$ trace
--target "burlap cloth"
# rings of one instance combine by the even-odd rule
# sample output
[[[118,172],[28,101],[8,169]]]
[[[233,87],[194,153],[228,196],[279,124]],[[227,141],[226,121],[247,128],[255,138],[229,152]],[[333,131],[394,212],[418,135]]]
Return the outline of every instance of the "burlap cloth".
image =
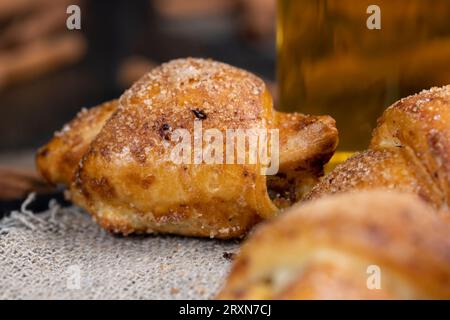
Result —
[[[230,266],[230,261],[223,254],[236,252],[239,246],[238,242],[228,242],[209,239],[197,239],[181,237],[156,235],[123,237],[114,236],[104,231],[92,221],[88,214],[76,208],[61,208],[54,202],[50,204],[49,210],[43,213],[35,214],[26,209],[31,197],[22,206],[21,210],[13,213],[0,221],[0,299],[190,299],[212,299],[222,284]]]

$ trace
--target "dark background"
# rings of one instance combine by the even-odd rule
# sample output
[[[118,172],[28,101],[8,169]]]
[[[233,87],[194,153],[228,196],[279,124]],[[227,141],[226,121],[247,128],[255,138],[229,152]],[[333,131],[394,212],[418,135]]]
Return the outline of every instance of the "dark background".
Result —
[[[68,31],[65,27],[65,18],[61,23],[61,33],[81,33],[87,44],[87,50],[79,61],[63,65],[37,76],[0,87],[0,157],[3,163],[23,162],[24,154],[46,142],[56,130],[69,120],[83,107],[89,107],[110,99],[118,97],[132,82],[128,79],[124,80],[122,76],[124,65],[131,64],[129,68],[134,70],[134,79],[141,68],[142,74],[154,65],[174,58],[190,56],[214,58],[253,71],[267,80],[274,80],[275,58],[274,40],[271,16],[266,14],[266,25],[262,27],[253,21],[255,15],[262,19],[258,12],[263,4],[267,7],[262,9],[273,11],[273,1],[234,1],[230,0],[160,1],[138,0],[131,1],[115,0],[106,1],[93,0],[80,2],[82,31]],[[37,10],[43,10],[60,2],[60,8],[65,14],[66,5],[63,1],[55,0],[50,2],[46,0]],[[0,26],[0,34],[10,24],[26,18],[25,14],[19,12],[18,16]],[[0,18],[2,6],[0,0]],[[15,50],[15,47],[3,50]],[[0,57],[0,75],[2,66]],[[182,3],[192,3],[188,6]]]

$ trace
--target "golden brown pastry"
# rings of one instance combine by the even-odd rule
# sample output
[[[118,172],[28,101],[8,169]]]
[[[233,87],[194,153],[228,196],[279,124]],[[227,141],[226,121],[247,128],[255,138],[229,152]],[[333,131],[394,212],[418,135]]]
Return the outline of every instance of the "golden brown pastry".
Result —
[[[439,88],[434,88],[403,99],[399,101],[387,109],[379,120],[377,127],[374,131],[369,150],[356,154],[345,162],[339,165],[306,195],[304,199],[315,199],[328,194],[343,192],[355,192],[366,189],[381,188],[415,193],[428,202],[436,208],[448,208],[450,197],[450,86]]]
[[[279,171],[277,175],[267,175],[267,184],[270,197],[278,208],[285,208],[301,200],[304,195],[318,182],[318,177],[322,177],[324,166],[328,161],[336,148],[337,144],[337,132],[335,128],[335,121],[331,117],[325,116],[311,116],[298,113],[287,113],[275,112],[274,119],[274,127],[279,129]]]
[[[260,226],[242,247],[233,264],[232,270],[218,298],[223,299],[450,299],[450,225],[431,207],[414,195],[379,191],[362,191],[358,193],[349,193],[330,196],[293,207],[275,219]]]
[[[67,186],[71,184],[74,173],[82,157],[88,150],[89,146],[92,141],[100,131],[105,123],[110,117],[117,107],[117,100],[113,100],[90,109],[84,109],[78,113],[75,119],[63,127],[61,131],[57,132],[52,140],[38,151],[36,158],[38,168],[42,176],[49,182],[53,184],[61,183]]]
[[[241,237],[258,221],[275,215],[279,208],[298,200],[317,180],[336,147],[337,135],[334,120],[327,116],[313,117],[296,114],[284,115],[273,111],[271,98],[262,80],[252,74],[225,64],[203,59],[178,59],[162,65],[148,73],[123,94],[115,107],[113,102],[109,107],[103,106],[80,117],[38,153],[38,168],[49,181],[70,184],[70,196],[74,203],[86,209],[105,229],[122,234],[160,232],[194,236],[207,236],[221,238]],[[201,125],[203,131],[214,128],[224,133],[226,129],[279,129],[280,160],[278,176],[268,179],[262,173],[262,164],[196,164],[176,163],[167,158],[168,152],[177,146],[172,136],[179,127],[194,135],[194,125]],[[68,153],[71,161],[64,161]]]

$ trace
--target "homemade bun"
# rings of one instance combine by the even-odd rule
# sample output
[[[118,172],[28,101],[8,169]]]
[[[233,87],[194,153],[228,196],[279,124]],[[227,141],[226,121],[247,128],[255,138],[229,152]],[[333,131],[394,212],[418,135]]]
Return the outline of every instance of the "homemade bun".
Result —
[[[334,120],[327,116],[315,117],[296,114],[282,115],[273,110],[271,97],[263,81],[249,72],[215,61],[189,58],[175,60],[161,65],[145,75],[121,96],[116,106],[102,112],[102,106],[98,109],[102,116],[93,115],[79,118],[38,153],[38,168],[50,182],[62,182],[70,186],[70,195],[73,202],[89,211],[100,225],[110,231],[124,234],[157,232],[206,237],[231,238],[243,236],[258,221],[276,215],[280,207],[287,206],[300,199],[317,181],[337,145],[337,133]],[[169,158],[168,150],[174,150],[176,143],[170,138],[176,129],[185,129],[194,137],[194,124],[202,126],[202,130],[215,129],[225,135],[227,129],[279,129],[280,153],[279,175],[267,180],[262,163],[240,164],[176,163]],[[81,150],[76,152],[67,165],[59,164],[71,150]],[[81,143],[66,144],[64,140]],[[223,151],[227,147],[223,140]],[[92,119],[91,124],[83,123]]]

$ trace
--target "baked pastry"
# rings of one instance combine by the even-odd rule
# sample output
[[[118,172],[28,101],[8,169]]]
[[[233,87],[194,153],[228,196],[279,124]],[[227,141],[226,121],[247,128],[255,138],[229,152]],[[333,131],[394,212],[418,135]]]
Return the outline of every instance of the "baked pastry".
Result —
[[[63,184],[70,187],[76,169],[82,157],[88,150],[90,144],[100,131],[106,122],[117,109],[118,100],[113,100],[89,109],[82,109],[72,121],[64,126],[62,130],[56,133],[52,140],[38,151],[36,159],[38,168],[42,176],[49,182],[53,184]]]
[[[326,116],[314,117],[297,114],[288,115],[275,112],[272,107],[272,100],[262,80],[250,73],[219,62],[199,59],[178,59],[162,65],[145,75],[120,97],[119,102],[112,102],[83,113],[37,153],[38,168],[50,182],[70,185],[70,196],[73,202],[89,211],[101,226],[113,232],[125,234],[159,232],[195,236],[230,238],[243,236],[257,221],[276,215],[278,209],[300,199],[322,173],[323,166],[333,154],[337,144],[337,132],[333,118]],[[203,131],[214,129],[225,134],[227,129],[279,129],[279,171],[277,176],[269,179],[262,173],[265,169],[261,162],[251,163],[196,163],[191,156],[195,151],[195,128],[200,125]],[[193,163],[175,163],[169,156],[179,143],[173,137],[180,128],[193,135],[194,145],[187,158]],[[237,143],[232,150],[234,154],[238,147]],[[223,151],[227,147],[224,138]]]
[[[378,121],[378,126],[374,131],[369,150],[356,154],[338,166],[320,181],[305,198],[309,200],[318,198],[329,194],[344,192],[355,192],[366,189],[381,188],[415,193],[436,208],[448,208],[450,201],[450,85],[440,88],[434,88],[403,99],[399,101],[387,109]]]
[[[334,195],[292,207],[282,215],[256,228],[255,232],[243,245],[233,264],[231,272],[218,298],[223,299],[450,299],[450,225],[434,209],[414,195],[380,191],[375,190]]]

